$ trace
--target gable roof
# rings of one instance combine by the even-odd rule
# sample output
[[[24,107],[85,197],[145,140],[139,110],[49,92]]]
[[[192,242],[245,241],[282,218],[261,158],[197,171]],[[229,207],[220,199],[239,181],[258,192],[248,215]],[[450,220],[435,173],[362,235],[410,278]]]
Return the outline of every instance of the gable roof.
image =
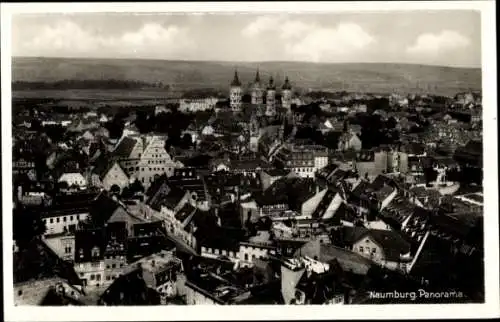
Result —
[[[112,153],[114,157],[123,158],[128,158],[136,145],[138,142],[136,139],[128,137],[124,137]]]
[[[353,241],[355,243],[360,240],[369,235],[376,243],[382,247],[386,260],[393,261],[400,261],[400,255],[408,253],[410,250],[410,243],[402,237],[399,233],[395,231],[374,229],[369,229],[357,237],[357,240]]]

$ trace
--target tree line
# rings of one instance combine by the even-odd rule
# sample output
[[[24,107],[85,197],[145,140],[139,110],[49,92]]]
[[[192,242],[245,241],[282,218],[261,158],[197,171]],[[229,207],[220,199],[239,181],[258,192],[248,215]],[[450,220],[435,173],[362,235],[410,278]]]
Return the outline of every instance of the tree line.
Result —
[[[72,79],[66,79],[61,81],[49,82],[43,82],[39,81],[35,82],[27,81],[17,81],[12,83],[12,90],[57,90],[80,89],[131,89],[154,88],[170,89],[170,86],[160,82],[150,83],[141,81],[131,80],[103,79],[78,80]]]

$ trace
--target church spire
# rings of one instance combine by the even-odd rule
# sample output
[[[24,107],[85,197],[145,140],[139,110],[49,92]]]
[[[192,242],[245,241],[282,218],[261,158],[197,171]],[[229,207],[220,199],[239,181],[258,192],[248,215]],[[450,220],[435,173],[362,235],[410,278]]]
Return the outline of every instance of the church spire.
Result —
[[[275,87],[274,80],[272,76],[270,76],[269,85],[268,84],[268,89],[275,89]]]
[[[290,84],[288,76],[286,76],[285,81],[282,87],[282,89],[287,90],[291,90],[291,84]]]
[[[235,87],[238,86],[238,87],[241,86],[241,83],[239,79],[237,70],[235,68],[235,72],[233,80],[231,83],[231,86]]]
[[[257,68],[255,80],[255,83],[260,83],[260,81],[259,68]]]

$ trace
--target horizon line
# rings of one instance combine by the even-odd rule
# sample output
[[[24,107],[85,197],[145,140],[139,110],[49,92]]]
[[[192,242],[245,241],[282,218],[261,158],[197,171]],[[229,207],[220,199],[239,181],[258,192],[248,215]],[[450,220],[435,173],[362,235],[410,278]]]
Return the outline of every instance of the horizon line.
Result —
[[[148,57],[140,58],[123,58],[101,57],[76,57],[54,56],[11,56],[12,59],[16,58],[47,59],[71,59],[78,60],[76,59],[87,60],[143,60],[154,61],[177,62],[198,62],[207,63],[254,64],[279,63],[323,65],[341,65],[364,64],[374,64],[403,65],[416,66],[439,67],[444,68],[467,69],[478,69],[482,71],[482,66],[463,66],[445,65],[402,62],[321,62],[285,60],[270,60],[256,61],[210,60],[177,59],[147,58]]]

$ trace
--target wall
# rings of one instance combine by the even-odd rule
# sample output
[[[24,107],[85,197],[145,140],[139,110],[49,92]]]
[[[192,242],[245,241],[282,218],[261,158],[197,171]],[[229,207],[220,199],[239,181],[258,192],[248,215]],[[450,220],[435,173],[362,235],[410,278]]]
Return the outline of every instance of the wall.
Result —
[[[210,298],[204,295],[197,290],[192,287],[189,283],[186,283],[186,288],[185,286],[186,294],[186,304],[189,305],[218,305],[220,304],[216,302]]]
[[[86,287],[90,288],[99,287],[106,283],[105,276],[105,267],[104,260],[93,262],[75,263],[74,268],[80,279],[86,283]]]
[[[57,256],[64,260],[70,261],[74,261],[75,255],[75,239],[74,235],[63,235],[65,236],[52,237],[44,238],[43,241],[49,248],[57,254]]]
[[[87,219],[90,213],[77,213],[75,214],[71,214],[42,218],[47,228],[45,235],[55,234],[59,234],[64,232],[65,226],[67,230],[70,231],[70,226],[73,225],[77,226],[79,221],[83,221]]]
[[[104,189],[109,191],[113,185],[115,185],[119,186],[121,190],[127,186],[128,186],[129,180],[126,174],[125,173],[118,164],[119,163],[115,163],[105,176],[102,181],[102,182]]]
[[[376,243],[368,236],[366,236],[353,244],[353,252],[355,252],[380,264],[385,263],[385,256],[381,247]],[[372,251],[375,250],[375,252]]]
[[[265,259],[269,257],[269,255],[275,255],[276,253],[275,249],[264,247],[260,247],[257,245],[240,244],[240,248],[237,255],[240,260],[245,263],[253,262],[253,260],[258,259]]]

